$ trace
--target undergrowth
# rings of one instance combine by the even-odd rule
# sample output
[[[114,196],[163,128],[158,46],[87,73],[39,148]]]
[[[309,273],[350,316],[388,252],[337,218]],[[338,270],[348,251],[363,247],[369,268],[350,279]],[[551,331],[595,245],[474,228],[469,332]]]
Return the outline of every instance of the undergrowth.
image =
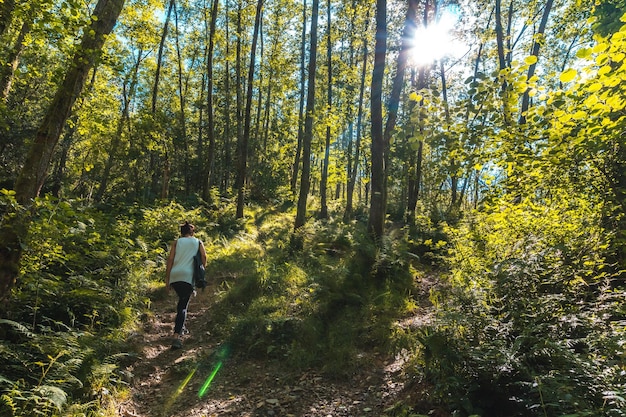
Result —
[[[530,203],[503,205],[468,216],[455,227],[436,226],[425,216],[410,228],[390,227],[380,246],[372,244],[361,221],[311,220],[294,234],[292,210],[248,207],[243,220],[235,219],[232,205],[188,209],[172,201],[150,208],[136,206],[122,210],[102,210],[79,201],[39,200],[18,284],[0,319],[0,352],[4,360],[0,368],[0,414],[8,416],[115,416],[115,405],[129,394],[130,375],[125,370],[138,354],[129,338],[163,287],[164,261],[181,222],[191,220],[207,249],[209,277],[217,289],[207,323],[213,336],[223,341],[232,354],[279,361],[294,369],[315,368],[335,377],[348,378],[360,369],[370,353],[407,355],[406,380],[413,383],[414,394],[388,410],[387,417],[427,414],[436,408],[454,416],[624,416],[624,288],[609,260],[612,239],[591,207],[556,205],[548,208]],[[426,272],[438,279],[429,297],[437,312],[430,324],[399,326],[400,319],[419,313],[421,290],[415,285]]]
[[[417,258],[407,254],[413,248],[402,229],[379,248],[371,244],[363,224],[313,220],[297,232],[302,245],[294,248],[293,213],[289,210],[248,207],[244,220],[235,219],[234,207],[227,202],[218,207],[188,209],[172,201],[153,207],[95,207],[81,201],[67,201],[45,198],[38,201],[23,259],[21,274],[9,304],[4,307],[0,321],[0,351],[4,359],[0,369],[0,414],[4,416],[116,416],[115,405],[128,396],[131,376],[125,369],[139,354],[131,338],[142,318],[149,316],[152,300],[162,292],[165,263],[171,242],[178,237],[178,225],[188,219],[196,225],[197,236],[205,242],[208,258],[207,273],[218,289],[210,317],[213,335],[224,340],[234,354],[280,360],[296,369],[315,367],[337,377],[349,376],[359,367],[363,350],[391,351],[395,320],[412,309],[414,263]]]
[[[626,414],[624,352],[625,318],[623,281],[618,279],[620,272],[607,263],[611,236],[600,227],[602,221],[589,204],[541,206],[526,202],[522,204],[503,204],[468,217],[458,229],[447,229],[451,239],[448,280],[431,297],[437,308],[437,319],[430,325],[414,330],[415,350],[409,371],[415,380],[431,385],[431,395],[454,416],[622,416]]]

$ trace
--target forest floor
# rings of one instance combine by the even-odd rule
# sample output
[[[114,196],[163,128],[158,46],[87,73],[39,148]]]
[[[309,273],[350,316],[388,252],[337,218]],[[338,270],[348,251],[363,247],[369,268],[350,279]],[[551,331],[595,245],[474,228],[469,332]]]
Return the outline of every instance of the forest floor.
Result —
[[[250,358],[241,353],[227,353],[224,340],[217,340],[211,335],[210,310],[214,289],[209,287],[191,299],[186,325],[190,333],[184,336],[182,349],[171,349],[176,296],[173,291],[166,297],[158,297],[151,306],[153,313],[144,323],[143,329],[132,337],[140,355],[127,369],[132,378],[130,394],[126,401],[118,405],[118,416],[123,417],[169,417],[256,416],[337,417],[341,416],[360,417],[391,415],[395,405],[411,396],[427,396],[426,388],[407,383],[403,370],[405,358],[401,355],[386,357],[373,351],[360,353],[358,370],[352,376],[336,378],[314,369],[296,372],[277,359]],[[419,309],[415,317],[406,318],[403,325],[414,326],[427,320],[427,310]],[[429,415],[443,415],[431,409]],[[412,397],[412,403],[423,402]]]

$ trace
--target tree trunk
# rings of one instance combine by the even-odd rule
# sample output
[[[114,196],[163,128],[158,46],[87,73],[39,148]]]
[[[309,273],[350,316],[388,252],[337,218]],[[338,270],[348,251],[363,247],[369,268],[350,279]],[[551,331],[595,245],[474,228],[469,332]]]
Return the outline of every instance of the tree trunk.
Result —
[[[123,101],[123,107],[118,121],[115,135],[112,139],[109,151],[108,156],[98,189],[94,198],[95,201],[100,202],[106,191],[111,170],[116,159],[122,140],[122,136],[125,123],[129,120],[129,108],[135,92],[138,79],[138,73],[140,65],[143,59],[142,55],[143,51],[139,49],[137,59],[130,76],[130,85],[127,93],[126,89],[127,79],[123,86],[123,93],[122,97]]]
[[[304,121],[305,87],[305,65],[306,43],[306,0],[304,0],[303,3],[302,22],[301,43],[300,75],[300,96],[298,120],[298,133],[296,150],[292,169],[291,186],[291,191],[295,194],[296,190],[300,161],[304,131]]]
[[[207,96],[207,129],[208,149],[205,173],[205,180],[203,188],[203,200],[210,202],[210,190],[213,183],[213,178],[214,174],[216,153],[215,134],[215,121],[213,105],[213,55],[215,39],[216,25],[219,4],[219,0],[213,0],[209,30],[210,33],[207,54],[206,67],[207,84],[206,88]]]
[[[0,4],[0,37],[4,34],[9,27],[12,21],[13,11],[15,7],[15,0],[3,0]]]
[[[538,30],[534,37],[534,41],[532,47],[531,56],[538,57],[540,47],[542,43],[549,15],[553,4],[553,0],[547,0],[544,9]],[[528,89],[523,93],[519,123],[520,124],[526,124],[526,112],[528,111],[530,102],[529,89]],[[536,63],[532,63],[529,67],[527,76],[527,80],[529,80],[533,77],[536,67]]]
[[[329,120],[327,121],[325,143],[324,161],[323,162],[320,188],[321,206],[319,218],[324,219],[328,219],[327,191],[330,148],[331,134],[330,117],[332,110],[332,51],[331,28],[331,0],[327,0],[327,22],[328,26],[327,31],[327,100],[327,107],[326,109]]]
[[[235,69],[236,107],[235,111],[236,115],[236,123],[235,166],[237,167],[235,170],[235,182],[233,185],[235,194],[239,194],[238,177],[239,173],[238,168],[241,164],[239,155],[241,143],[243,139],[243,99],[242,62],[242,38],[243,34],[242,21],[242,0],[239,0],[237,12],[236,47]]]
[[[256,58],[256,49],[259,33],[259,29],[262,16],[262,12],[263,0],[258,0],[256,10],[255,22],[254,26],[249,69],[247,81],[247,88],[245,114],[245,123],[243,135],[238,147],[238,161],[237,176],[235,186],[237,190],[237,201],[236,218],[243,218],[244,213],[245,185],[247,166],[248,144],[250,136],[252,98],[253,92],[253,86]]]
[[[311,22],[308,73],[306,112],[302,148],[302,168],[299,195],[294,229],[297,230],[305,224],[306,220],[306,211],[308,195],[310,187],[311,145],[313,136],[313,122],[315,106],[315,93],[317,50],[318,36],[317,32],[319,5],[319,0],[313,0]]]
[[[175,0],[170,0],[165,20],[157,56],[157,63],[155,73],[155,78],[152,92],[151,113],[156,122],[156,111],[159,85],[160,81],[160,74],[165,44],[167,38],[170,19],[175,5]],[[163,170],[161,180],[161,198],[166,198],[168,191],[168,187],[170,171],[170,166],[169,155],[166,142],[163,147],[164,148],[163,163]],[[151,165],[158,165],[159,157],[153,152],[151,156]],[[156,186],[159,182],[156,176],[157,170],[153,169],[153,185]]]
[[[154,115],[156,112],[157,101],[158,95],[158,91],[160,80],[160,74],[162,63],[164,49],[167,36],[168,32],[169,24],[171,18],[171,14],[175,5],[175,0],[170,0],[165,20],[160,42],[157,56],[157,60],[155,74],[155,78],[152,91],[151,112]]]
[[[19,64],[19,58],[24,48],[24,40],[26,36],[30,31],[30,24],[26,22],[22,25],[20,32],[12,49],[7,59],[7,64],[2,67],[2,72],[0,75],[0,91],[4,100],[6,101],[9,95],[15,71]]]
[[[105,38],[112,30],[124,4],[124,0],[99,0],[94,10],[89,28],[85,31],[80,46],[77,50],[63,81],[53,99],[36,134],[35,140],[15,184],[16,199],[22,206],[29,206],[32,199],[38,196],[50,165],[53,152],[65,124],[70,114],[72,107],[82,90],[89,72],[98,58],[104,44]],[[29,228],[29,221],[26,216],[7,212],[0,229],[0,301],[8,297],[17,277],[22,250],[21,242]]]
[[[182,60],[180,44],[180,36],[178,16],[178,8],[174,7],[175,29],[175,42],[177,57],[179,105],[180,105],[179,124],[178,133],[182,139],[183,147],[183,159],[184,163],[183,172],[185,188],[186,193],[190,195],[190,184],[191,178],[189,153],[189,147],[187,135],[186,120],[186,108],[185,101],[186,95],[183,80],[184,79],[183,75]]]
[[[423,129],[423,123],[420,114],[418,123],[419,135],[419,139],[417,152],[410,157],[408,173],[409,177],[407,183],[407,223],[414,223],[416,207],[419,196],[420,186],[421,188],[422,166],[423,138],[424,134]],[[427,88],[428,84],[427,79],[427,70],[424,66],[420,68],[416,87],[418,91],[422,89]],[[424,12],[424,19],[426,22],[427,16],[427,9]],[[424,103],[418,103],[417,106],[422,106]]]
[[[371,192],[368,225],[368,231],[378,243],[382,237],[384,232],[385,208],[385,191],[384,187],[386,171],[384,164],[385,158],[385,141],[383,129],[382,92],[385,64],[387,31],[386,14],[386,0],[377,0],[376,19],[376,38],[374,58],[374,65],[371,84]]]
[[[499,65],[499,70],[501,71],[507,68],[507,54],[504,45],[504,32],[502,24],[501,0],[495,0],[495,26],[497,49]],[[503,106],[503,115],[505,127],[506,128],[510,127],[510,119],[508,97],[508,84],[506,80],[503,80],[501,90]]]
[[[397,67],[388,104],[388,110],[387,119],[384,132],[385,142],[385,147],[389,146],[390,140],[396,125],[401,93],[404,86],[405,75],[409,54],[414,41],[413,41],[416,25],[416,18],[417,14],[418,0],[409,0],[408,5],[401,45],[397,60]]]
[[[225,67],[224,87],[226,99],[225,100],[225,112],[224,116],[225,120],[224,135],[224,161],[221,185],[222,187],[222,192],[224,192],[230,188],[231,170],[232,163],[231,142],[231,93],[230,70],[229,60],[226,60]],[[229,33],[229,17],[228,2],[225,2],[225,30],[226,34],[225,39],[225,44],[226,56],[229,56],[230,52],[229,41],[230,38]]]
[[[460,167],[456,158],[451,158],[449,172],[450,170],[451,190],[451,194],[450,205],[447,212],[453,212],[457,205],[458,192],[459,172]],[[442,86],[442,95],[446,122],[449,126],[451,122],[449,108],[446,77],[445,74],[445,69],[443,61],[440,61],[440,74]],[[446,144],[449,153],[452,153],[458,145],[457,138],[447,136]]]
[[[348,176],[346,206],[344,217],[344,221],[348,221],[352,218],[353,206],[353,197],[359,165],[361,141],[361,137],[363,113],[363,106],[365,87],[365,82],[367,71],[368,54],[367,39],[366,33],[368,32],[369,24],[369,8],[366,18],[366,24],[362,41],[363,57],[359,94],[358,105],[357,126],[354,156],[354,161],[348,169]]]
[[[261,20],[259,31],[259,64],[258,95],[256,110],[254,142],[258,151],[250,158],[252,162],[255,158],[257,162],[265,156],[266,144],[264,141],[260,146],[258,145],[262,142],[259,140],[260,136],[260,132],[261,126],[265,124],[262,123],[261,116],[263,108],[263,91],[264,80],[263,61],[265,57],[265,51],[263,27],[263,21]],[[268,81],[268,85],[270,85],[271,81]]]
[[[416,27],[416,23],[418,0],[409,0],[408,5],[400,50],[398,54],[396,71],[388,104],[387,119],[384,132],[385,151],[384,160],[385,167],[389,166],[389,157],[388,152],[392,135],[396,125],[400,99],[404,83],[405,75],[409,54],[413,44],[414,34]],[[384,185],[383,206],[386,211],[387,191],[387,185],[388,179],[386,171],[384,177]],[[428,1],[426,1],[424,8],[424,24],[426,25],[427,21]]]

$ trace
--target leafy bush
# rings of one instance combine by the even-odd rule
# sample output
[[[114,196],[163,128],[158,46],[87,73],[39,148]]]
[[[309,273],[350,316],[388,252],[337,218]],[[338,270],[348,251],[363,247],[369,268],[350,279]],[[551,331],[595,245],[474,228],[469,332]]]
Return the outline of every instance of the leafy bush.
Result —
[[[477,215],[458,230],[450,230],[454,245],[449,282],[433,298],[440,308],[437,321],[429,328],[421,330],[416,337],[421,347],[414,361],[414,372],[432,383],[440,401],[461,415],[477,414],[486,415],[595,415],[624,416],[624,382],[620,362],[624,332],[622,308],[615,297],[625,294],[623,290],[615,290],[608,267],[604,261],[610,238],[600,229],[601,220],[586,203],[568,206],[554,205],[550,208],[526,204],[500,206],[495,210]]]

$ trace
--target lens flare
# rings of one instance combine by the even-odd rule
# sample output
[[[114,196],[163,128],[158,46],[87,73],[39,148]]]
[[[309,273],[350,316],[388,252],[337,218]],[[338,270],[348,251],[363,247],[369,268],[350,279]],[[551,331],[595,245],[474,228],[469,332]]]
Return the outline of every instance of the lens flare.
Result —
[[[222,366],[222,361],[218,362],[210,376],[207,379],[202,386],[198,392],[198,397],[201,398],[205,395],[209,387],[216,375],[219,370]]]
[[[218,351],[216,355],[218,361],[214,368],[212,372],[201,387],[198,392],[198,397],[201,398],[205,395],[209,388],[213,380],[222,366],[224,361],[227,357],[230,350],[228,345],[223,345]]]
[[[190,381],[197,370],[199,366],[196,366],[187,376],[182,382],[175,392],[174,393],[169,399],[166,404],[165,407],[166,410],[170,408],[171,406],[184,390]]]

